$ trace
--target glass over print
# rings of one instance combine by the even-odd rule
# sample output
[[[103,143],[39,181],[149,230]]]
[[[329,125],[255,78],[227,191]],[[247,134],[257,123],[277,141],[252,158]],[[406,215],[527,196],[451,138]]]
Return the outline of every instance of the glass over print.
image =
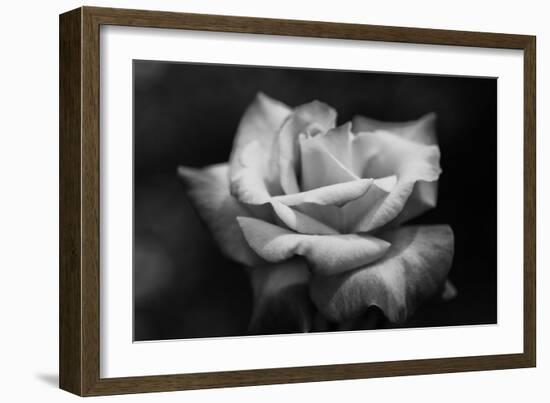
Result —
[[[136,60],[134,64],[134,333],[135,341],[191,338],[481,324],[496,323],[496,79],[182,63]]]

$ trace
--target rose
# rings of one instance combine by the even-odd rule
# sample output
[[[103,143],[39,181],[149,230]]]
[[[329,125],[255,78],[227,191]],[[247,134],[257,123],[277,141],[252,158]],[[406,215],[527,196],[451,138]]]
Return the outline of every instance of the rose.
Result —
[[[436,206],[438,179],[440,175],[440,153],[435,134],[435,114],[429,114],[415,121],[399,123],[382,122],[359,116],[349,123],[336,127],[336,112],[326,104],[315,101],[293,109],[260,93],[246,111],[237,130],[229,162],[200,169],[180,167],[179,172],[190,197],[224,254],[248,267],[255,296],[255,305],[250,327],[251,332],[309,331],[319,328],[320,318],[339,323],[356,319],[373,306],[379,307],[390,322],[402,322],[424,301],[440,292],[451,297],[454,290],[446,280],[451,266],[454,243],[452,229],[446,225],[424,226],[400,226],[405,222]]]

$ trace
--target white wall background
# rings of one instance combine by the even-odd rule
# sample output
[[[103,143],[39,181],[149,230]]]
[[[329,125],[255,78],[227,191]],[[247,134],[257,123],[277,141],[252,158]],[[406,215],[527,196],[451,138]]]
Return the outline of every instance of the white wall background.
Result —
[[[55,2],[7,1],[2,6],[0,81],[0,274],[0,397],[3,402],[64,402],[77,401],[76,397],[57,389],[58,335],[58,14],[81,5],[80,1],[60,0]],[[126,0],[122,1],[90,1],[91,5],[328,21],[533,34],[537,35],[538,149],[538,368],[532,369],[301,384],[109,397],[100,400],[123,402],[182,401],[205,402],[224,401],[233,402],[327,401],[386,401],[462,402],[466,401],[549,402],[550,353],[549,349],[550,317],[546,308],[550,305],[550,276],[544,268],[549,265],[550,216],[543,206],[550,203],[550,182],[545,179],[550,166],[550,140],[544,134],[550,130],[550,117],[545,113],[550,107],[550,87],[547,73],[550,69],[550,28],[545,2],[526,0],[513,2],[468,0],[450,2],[415,0],[375,2],[346,0],[331,2],[296,0],[259,1],[229,0],[222,2],[202,0]]]

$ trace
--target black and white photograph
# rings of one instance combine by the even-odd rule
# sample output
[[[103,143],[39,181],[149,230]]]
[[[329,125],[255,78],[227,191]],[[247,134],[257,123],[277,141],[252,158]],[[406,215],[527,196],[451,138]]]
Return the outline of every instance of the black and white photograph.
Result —
[[[476,326],[497,323],[497,79],[493,77],[422,75],[391,72],[350,71],[133,60],[133,273],[134,341],[360,331],[453,326]]]
[[[455,4],[433,0],[370,2],[343,0],[337,2],[228,0],[31,1],[3,2],[2,45],[2,219],[2,322],[0,402],[74,403],[88,397],[103,403],[218,403],[346,403],[353,400],[408,403],[549,402],[550,337],[550,249],[545,245],[550,239],[550,113],[550,26],[544,2],[461,1]]]

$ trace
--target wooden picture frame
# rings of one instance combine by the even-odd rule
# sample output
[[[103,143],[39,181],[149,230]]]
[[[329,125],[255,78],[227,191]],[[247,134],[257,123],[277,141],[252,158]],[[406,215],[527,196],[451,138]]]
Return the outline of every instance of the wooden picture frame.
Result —
[[[287,20],[87,7],[82,7],[60,15],[60,307],[60,388],[81,396],[102,395],[319,381],[533,367],[536,362],[535,260],[536,250],[536,219],[535,215],[536,185],[535,137],[536,85],[535,72],[536,48],[534,36],[320,22]],[[99,30],[101,25],[112,25],[209,31],[310,37],[523,50],[524,54],[524,268],[524,302],[523,353],[513,354],[315,366],[116,378],[100,378],[99,254],[100,226],[99,118],[100,102],[99,92],[100,52]]]

